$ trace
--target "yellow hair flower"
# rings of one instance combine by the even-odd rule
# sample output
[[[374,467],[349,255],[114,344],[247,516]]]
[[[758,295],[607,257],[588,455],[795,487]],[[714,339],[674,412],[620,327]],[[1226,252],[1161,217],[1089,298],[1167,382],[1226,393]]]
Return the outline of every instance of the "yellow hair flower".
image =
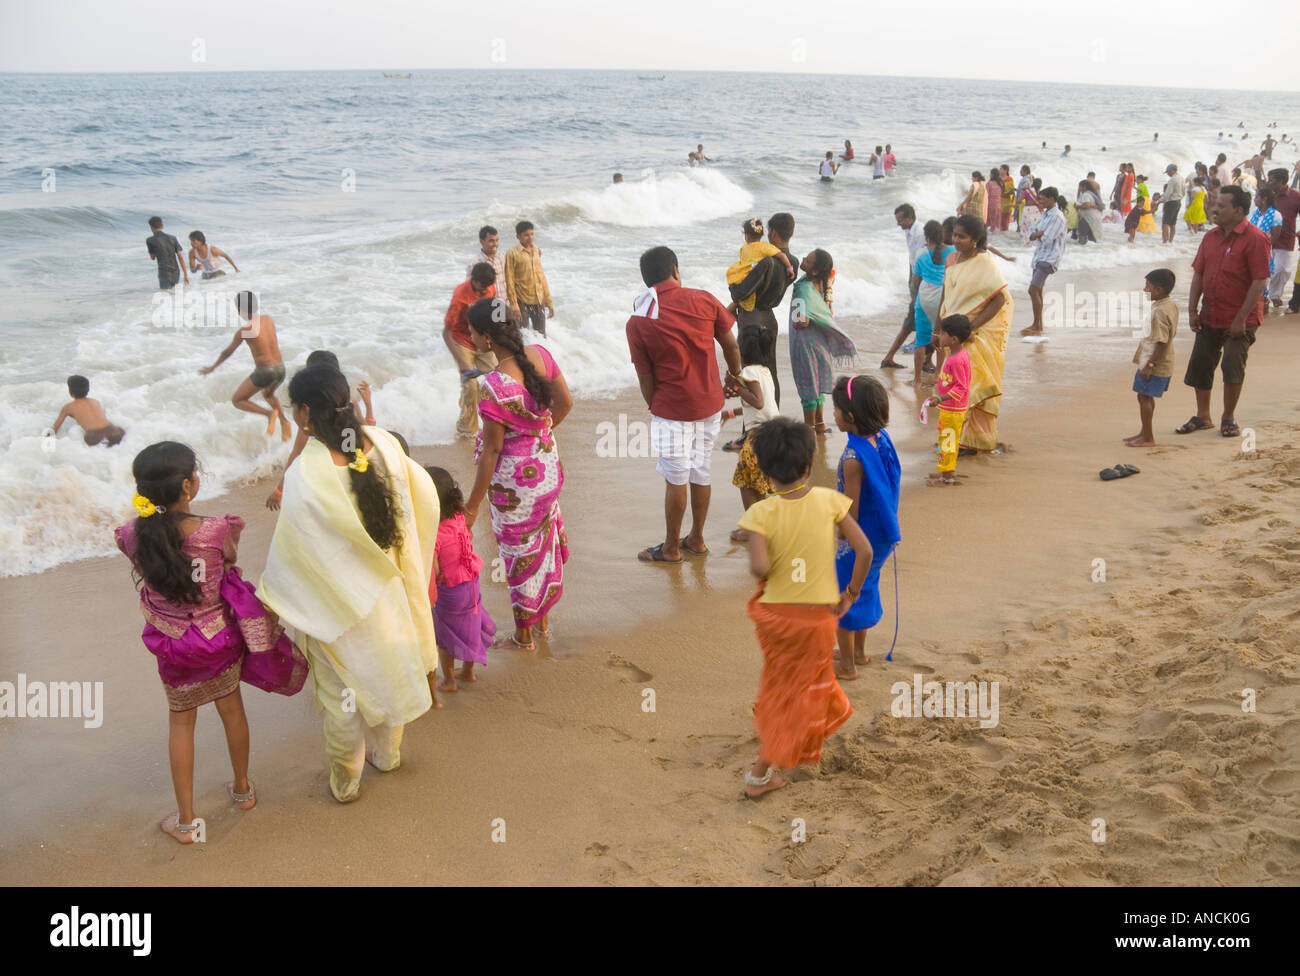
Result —
[[[360,473],[364,473],[369,467],[368,461],[361,449],[358,449],[355,453],[355,460],[349,463],[348,467]]]
[[[141,518],[148,518],[156,514],[159,510],[152,501],[141,494],[137,493],[133,495],[132,502],[133,506]]]

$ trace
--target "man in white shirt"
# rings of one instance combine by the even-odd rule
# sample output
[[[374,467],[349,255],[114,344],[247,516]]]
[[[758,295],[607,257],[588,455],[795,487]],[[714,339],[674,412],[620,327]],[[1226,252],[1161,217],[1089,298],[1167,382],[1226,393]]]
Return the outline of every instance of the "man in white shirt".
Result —
[[[504,297],[506,293],[505,274],[505,254],[499,251],[499,237],[497,229],[489,225],[486,225],[479,230],[479,237],[481,248],[480,253],[468,262],[466,270],[466,278],[470,278],[474,265],[485,262],[494,268],[496,295]]]
[[[907,276],[909,296],[911,272],[917,258],[926,248],[923,226],[917,219],[914,208],[907,202],[895,208],[896,223],[904,233],[908,254]],[[904,368],[903,364],[897,363],[893,358],[901,346],[904,353],[912,352],[916,349],[913,344],[903,345],[909,335],[915,331],[915,303],[909,300],[907,315],[889,350],[881,363],[881,368]],[[933,355],[932,345],[926,348],[926,361],[925,372],[933,372],[933,367],[930,363]]]
[[[827,151],[824,158],[821,162],[819,168],[819,174],[822,182],[831,182],[840,166],[833,161],[833,151]]]
[[[1068,233],[1066,219],[1058,204],[1059,193],[1055,187],[1045,187],[1036,194],[1043,212],[1034,230],[1029,236],[1029,240],[1038,242],[1031,261],[1032,273],[1031,282],[1028,290],[1033,311],[1033,324],[1020,332],[1023,337],[1042,336],[1043,287],[1048,277],[1057,270],[1064,251]]]
[[[1172,163],[1167,166],[1166,171],[1168,178],[1161,193],[1162,207],[1162,242],[1167,244],[1173,241],[1182,200],[1186,191],[1185,182],[1179,174],[1177,165]]]

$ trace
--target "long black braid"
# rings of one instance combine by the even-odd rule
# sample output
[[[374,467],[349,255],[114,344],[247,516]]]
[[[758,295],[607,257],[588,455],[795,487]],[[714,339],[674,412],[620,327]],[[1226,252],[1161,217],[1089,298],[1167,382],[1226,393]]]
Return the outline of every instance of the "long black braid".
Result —
[[[552,401],[551,385],[547,379],[540,374],[528,358],[519,328],[511,319],[508,305],[500,298],[487,298],[474,303],[468,310],[469,325],[472,329],[490,338],[493,344],[513,356],[523,375],[523,385],[536,402],[544,408],[549,408]]]
[[[340,372],[327,366],[315,366],[298,371],[288,385],[292,404],[306,406],[310,413],[313,434],[327,446],[347,456],[354,463],[363,446],[361,425],[351,401],[348,382]],[[349,468],[350,482],[357,500],[362,522],[369,536],[380,548],[386,550],[401,545],[403,537],[398,524],[399,507],[390,487],[374,466],[370,464],[364,472]]]

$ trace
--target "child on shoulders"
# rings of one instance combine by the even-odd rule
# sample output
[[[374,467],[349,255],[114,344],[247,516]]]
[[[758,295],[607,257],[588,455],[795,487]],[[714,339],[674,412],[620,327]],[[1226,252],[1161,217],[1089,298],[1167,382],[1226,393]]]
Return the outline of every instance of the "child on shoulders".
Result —
[[[744,241],[739,253],[739,259],[728,268],[726,278],[729,285],[739,284],[747,277],[754,266],[767,257],[779,257],[790,278],[795,278],[795,270],[786,254],[771,243],[762,240],[765,229],[760,218],[751,218],[744,223],[742,230]],[[733,316],[738,308],[751,312],[755,308],[756,297],[751,295],[737,303],[733,301],[726,308]]]

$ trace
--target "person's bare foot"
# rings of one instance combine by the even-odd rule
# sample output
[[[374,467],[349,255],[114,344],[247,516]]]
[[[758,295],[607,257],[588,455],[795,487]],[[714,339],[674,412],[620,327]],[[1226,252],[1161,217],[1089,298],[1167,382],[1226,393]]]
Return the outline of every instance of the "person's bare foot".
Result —
[[[472,669],[472,665],[466,664],[458,671],[456,676],[459,680],[467,682],[476,682],[477,678]]]
[[[180,831],[179,826],[179,813],[174,811],[160,823],[160,828],[180,843],[186,845],[193,844],[195,840],[194,831]]]
[[[753,777],[752,772],[747,772],[745,780],[745,794],[751,798],[756,798],[764,794],[790,785],[790,780],[775,770],[770,769],[765,777]]]
[[[443,705],[438,699],[437,694],[436,671],[428,673],[427,678],[432,699],[432,708],[439,710],[443,709]]]
[[[944,487],[951,486],[958,486],[959,484],[954,476],[949,475],[929,474],[926,479],[926,486]]]
[[[1122,439],[1124,443],[1130,443],[1136,440],[1141,440],[1143,436],[1140,432],[1139,434],[1131,435],[1126,437]]]
[[[1138,437],[1138,439],[1126,440],[1127,447],[1149,447],[1156,446],[1154,439]]]
[[[242,810],[251,810],[256,804],[255,786],[250,779],[245,790],[236,790],[234,781],[228,781],[225,785],[235,806]]]
[[[459,689],[454,676],[450,676],[437,683],[436,690],[449,693],[457,693]]]
[[[281,437],[282,442],[288,443],[292,436],[292,432],[290,423],[287,417],[281,415],[280,419]]]
[[[870,663],[870,656],[865,653],[865,651],[859,651],[855,650],[854,655],[854,659],[855,665],[866,665]]]
[[[842,658],[836,661],[833,669],[837,679],[841,681],[856,680],[859,676],[856,666],[846,666]]]
[[[1021,336],[1038,336],[1043,334],[1043,329],[1040,327],[1029,326],[1019,332]]]
[[[266,432],[267,437],[274,435],[277,423],[277,416],[273,413],[271,413],[268,419],[268,426]]]

